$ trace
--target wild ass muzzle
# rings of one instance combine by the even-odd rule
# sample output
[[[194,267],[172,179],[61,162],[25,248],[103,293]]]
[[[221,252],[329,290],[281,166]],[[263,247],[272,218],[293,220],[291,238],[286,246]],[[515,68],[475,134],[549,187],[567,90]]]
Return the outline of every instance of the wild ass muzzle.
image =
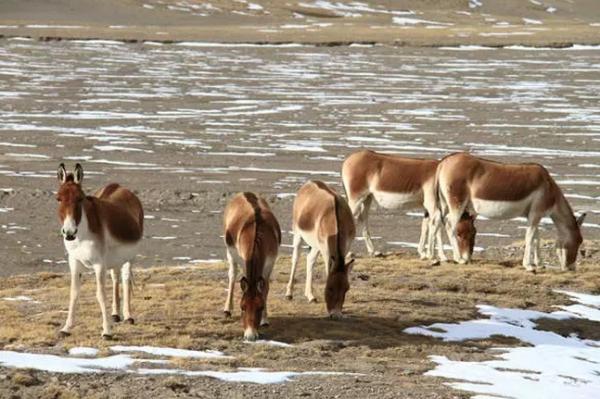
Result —
[[[439,228],[441,217],[446,218],[453,232],[456,232],[457,221],[466,210],[474,215],[482,215],[488,218],[504,220],[519,217],[527,217],[528,225],[526,232],[523,265],[528,271],[534,271],[540,264],[539,252],[540,242],[538,228],[541,219],[547,215],[552,219],[557,229],[558,237],[556,246],[561,269],[574,269],[578,250],[583,240],[580,229],[586,213],[576,217],[561,190],[545,168],[541,165],[533,163],[507,164],[478,158],[467,153],[456,153],[443,158],[438,167],[436,177],[441,205],[442,213],[432,218],[432,231]],[[433,236],[429,235],[429,241],[433,241]]]
[[[229,268],[229,280],[227,297],[224,309],[224,313],[227,317],[231,316],[233,308],[232,301],[238,266],[243,266],[243,276],[240,281],[242,296],[240,303],[242,315],[241,319],[246,340],[255,340],[259,338],[258,328],[269,324],[267,316],[267,302],[271,273],[278,254],[278,249],[281,243],[281,231],[278,221],[270,209],[266,201],[249,192],[236,194],[228,204],[224,213],[224,237]]]
[[[378,254],[375,249],[369,229],[369,211],[373,200],[383,208],[407,210],[416,209],[424,209],[424,216],[421,226],[421,232],[417,251],[421,259],[432,258],[433,245],[431,251],[426,251],[425,247],[428,242],[429,216],[435,212],[436,201],[435,184],[435,174],[439,161],[426,159],[416,159],[378,153],[368,150],[364,150],[351,154],[344,162],[342,168],[342,178],[350,208],[359,225],[362,225],[362,233],[369,254],[374,255]],[[475,229],[472,218],[467,213],[460,222],[458,227],[461,233],[454,248],[458,247],[458,252],[454,249],[454,260],[458,262],[460,253],[467,253],[473,251],[475,237]],[[447,260],[443,248],[442,234],[439,230],[436,234],[436,242],[439,259],[443,261]],[[449,235],[451,242],[453,236]]]
[[[74,315],[80,292],[82,274],[85,268],[95,271],[97,290],[97,297],[102,313],[102,336],[107,339],[112,337],[111,323],[121,321],[119,287],[121,281],[123,286],[123,317],[127,323],[134,324],[131,313],[132,275],[132,262],[138,252],[138,246],[143,234],[143,210],[139,199],[130,191],[115,183],[110,184],[100,189],[91,196],[85,195],[81,185],[84,176],[82,166],[77,164],[73,173],[67,173],[64,164],[60,164],[57,174],[60,186],[56,197],[58,201],[58,214],[61,224],[61,232],[67,252],[71,278],[71,284],[68,316],[65,325],[59,332],[64,336],[70,335],[74,322]],[[113,285],[112,320],[108,316],[104,286],[107,270],[111,274]]]
[[[313,269],[319,253],[321,253],[325,266],[326,277],[325,298],[328,313],[332,319],[342,317],[342,310],[346,294],[349,289],[349,275],[354,259],[346,262],[346,257],[355,236],[355,226],[351,211],[345,200],[322,181],[309,181],[300,188],[295,199],[293,207],[293,249],[291,273],[286,293],[286,297],[291,300],[293,295],[294,277],[299,259],[300,251],[303,239],[310,247],[310,251],[307,257],[307,265],[305,295],[309,302],[316,302],[312,289]]]

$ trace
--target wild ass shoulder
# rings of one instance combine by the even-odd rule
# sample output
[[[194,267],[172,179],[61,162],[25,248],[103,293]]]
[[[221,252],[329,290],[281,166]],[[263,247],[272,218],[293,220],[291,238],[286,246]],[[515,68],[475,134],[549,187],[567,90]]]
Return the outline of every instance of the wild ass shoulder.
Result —
[[[428,159],[417,159],[378,153],[368,150],[363,150],[352,154],[344,162],[342,168],[342,178],[349,205],[358,223],[362,225],[362,232],[367,249],[370,254],[374,254],[375,250],[369,229],[368,217],[371,204],[374,199],[382,208],[393,209],[425,209],[418,248],[418,252],[422,259],[433,256],[424,250],[427,242],[429,223],[429,216],[435,211],[436,195],[434,188],[436,169],[439,161]],[[472,250],[475,235],[472,219],[464,217],[460,229],[466,233],[459,237],[457,245],[462,252]],[[442,261],[446,259],[443,249],[441,230],[437,235],[437,243],[438,255]]]
[[[580,228],[586,214],[576,218],[562,191],[544,167],[536,163],[508,164],[478,158],[466,153],[457,153],[444,158],[440,163],[437,172],[437,182],[439,186],[440,198],[447,208],[448,223],[454,228],[459,217],[465,210],[493,219],[508,219],[516,217],[527,217],[528,223],[525,240],[525,252],[522,263],[526,269],[530,270],[539,265],[539,240],[538,225],[542,217],[548,215],[553,221],[558,231],[557,251],[562,269],[571,268],[576,260],[578,248],[583,241]],[[530,260],[533,248],[533,262]]]
[[[245,339],[254,340],[258,338],[258,331],[259,325],[268,325],[267,312],[267,301],[270,277],[278,253],[278,249],[281,242],[281,232],[279,224],[266,201],[249,192],[236,194],[228,204],[224,213],[224,236],[229,266],[229,278],[228,293],[224,310],[225,316],[231,316],[233,295],[238,266],[242,266],[243,274],[240,283],[242,294],[240,305],[242,312],[242,321]]]
[[[81,186],[83,178],[83,168],[78,163],[73,173],[67,173],[64,164],[60,164],[57,174],[60,184],[57,195],[59,203],[58,212],[65,247],[68,253],[71,276],[71,289],[68,318],[61,332],[64,336],[69,334],[74,322],[74,313],[78,300],[81,282],[81,272],[84,267],[93,269],[96,275],[97,291],[97,298],[101,308],[103,321],[103,337],[111,337],[111,322],[108,317],[104,287],[106,271],[110,271],[113,283],[112,321],[120,321],[120,279],[123,285],[123,317],[128,323],[133,324],[130,301],[132,288],[132,262],[138,251],[138,244],[143,234],[143,209],[140,201],[132,192],[114,183],[106,186],[99,190],[92,196],[86,196]]]
[[[286,298],[292,299],[295,272],[303,239],[311,248],[307,258],[307,266],[305,295],[310,302],[316,301],[312,291],[312,273],[318,254],[321,253],[326,269],[325,301],[330,317],[340,317],[346,294],[349,288],[349,281],[348,277],[353,261],[346,262],[346,256],[355,237],[355,226],[351,211],[345,200],[338,195],[334,190],[321,181],[309,181],[300,188],[295,199],[293,207],[293,246],[292,265],[289,282],[287,287]]]

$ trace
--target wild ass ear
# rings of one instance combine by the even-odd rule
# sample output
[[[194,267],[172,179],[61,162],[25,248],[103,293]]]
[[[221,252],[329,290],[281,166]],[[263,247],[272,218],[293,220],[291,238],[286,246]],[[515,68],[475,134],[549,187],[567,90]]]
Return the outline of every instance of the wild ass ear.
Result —
[[[576,218],[576,224],[577,222],[578,227],[581,227],[585,218],[587,214],[585,212],[581,214]]]
[[[262,294],[265,287],[265,281],[263,277],[260,277],[257,282],[257,291]]]
[[[74,181],[76,184],[80,184],[83,178],[83,169],[81,165],[82,164],[77,163],[75,167],[74,174]]]
[[[248,279],[247,281],[246,277],[242,277],[240,281],[240,286],[243,293],[245,293],[248,289],[249,285],[248,284]]]
[[[58,168],[57,173],[57,177],[60,183],[62,184],[66,182],[67,173],[66,170],[64,163],[61,163]]]

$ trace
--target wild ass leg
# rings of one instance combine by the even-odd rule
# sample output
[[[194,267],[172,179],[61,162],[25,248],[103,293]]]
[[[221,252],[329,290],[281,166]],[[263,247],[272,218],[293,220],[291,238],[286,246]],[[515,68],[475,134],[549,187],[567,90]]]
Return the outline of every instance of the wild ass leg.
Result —
[[[434,212],[430,214],[429,222],[428,237],[427,257],[432,260],[432,264],[440,263],[434,258],[434,250],[437,236],[440,232],[442,222],[441,219],[441,214],[439,210],[435,210]]]
[[[310,303],[316,302],[316,298],[313,296],[312,289],[313,270],[319,253],[319,248],[312,248],[307,256],[306,282],[305,291],[305,295]]]
[[[120,294],[119,290],[120,282],[120,269],[111,269],[110,272],[111,278],[113,285],[112,311],[112,322],[119,322],[121,321],[119,313],[120,313]]]
[[[349,205],[350,205],[353,215],[356,219],[357,227],[360,225],[362,229],[362,233],[365,244],[369,255],[374,256],[380,255],[380,253],[375,251],[375,248],[371,236],[369,228],[368,219],[371,204],[373,197],[369,192],[367,195],[362,197],[356,201],[350,201]]]
[[[66,322],[64,326],[60,331],[60,335],[66,336],[70,335],[70,331],[73,326],[74,322],[74,318],[75,308],[78,302],[80,292],[81,280],[81,266],[80,262],[69,256],[69,264],[71,277],[70,294],[70,298],[69,305],[68,314]]]
[[[123,290],[123,317],[125,322],[129,324],[134,324],[134,320],[131,314],[131,299],[133,287],[133,275],[131,262],[125,262],[122,267],[121,274]]]
[[[263,297],[264,299],[264,307],[262,312],[260,326],[269,326],[267,307],[267,302],[270,285],[269,280],[267,277],[265,280]]]
[[[440,212],[436,204],[437,199],[433,190],[429,187],[423,187],[424,196],[423,201],[423,206],[425,209],[424,219],[422,223],[421,236],[419,246],[424,245],[419,251],[421,259],[430,258],[428,259],[433,259],[434,247],[428,248],[427,253],[424,249],[425,243],[432,245],[429,241],[430,234],[432,216]],[[434,233],[436,241],[437,250],[440,261],[446,262],[447,258],[444,252],[441,229]],[[442,209],[444,204],[440,203],[440,209]]]
[[[420,238],[417,250],[420,258],[423,260],[427,258],[427,253],[425,247],[426,247],[427,237],[429,226],[429,219],[427,211],[425,211],[425,215],[422,221]]]
[[[293,297],[293,288],[295,281],[295,274],[299,260],[302,241],[301,236],[299,232],[294,232],[293,243],[292,266],[291,264],[290,276],[286,291],[286,298],[291,301]]]
[[[447,262],[448,260],[447,256],[445,255],[443,239],[442,234],[442,230],[443,229],[439,228],[436,234],[436,246],[438,254],[438,257],[441,262]],[[450,242],[452,245],[452,236],[450,236]]]
[[[106,271],[104,265],[97,264],[94,265],[94,269],[96,277],[97,293],[97,298],[99,305],[101,309],[103,322],[103,328],[102,337],[108,339],[112,338],[111,327],[111,321],[108,315],[106,304],[105,283]]]
[[[527,271],[531,271],[535,270],[535,268],[531,261],[531,254],[534,244],[534,239],[537,234],[538,224],[539,220],[530,221],[530,225],[527,227],[525,239],[525,245],[523,261],[523,265]]]
[[[457,263],[459,263],[460,259],[461,258],[457,240],[455,235],[453,234],[449,224],[450,223],[446,223],[445,226],[446,233],[450,244],[452,248],[453,260]]]
[[[467,208],[467,204],[466,202],[455,208],[449,207],[446,219],[447,220],[447,224],[446,228],[448,229],[449,238],[453,248],[453,254],[455,261],[460,264],[466,264],[468,259],[464,259],[461,255],[458,247],[457,234],[457,228],[463,214]]]
[[[540,266],[540,243],[539,232],[539,228],[536,228],[534,236],[534,244],[533,248],[534,252],[533,253],[534,259],[533,261],[535,266],[538,267]]]
[[[230,317],[232,313],[233,307],[233,296],[237,273],[237,266],[230,249],[229,250],[229,246],[226,251],[227,255],[227,260],[229,265],[228,276],[228,289],[227,296],[223,312],[226,317]]]

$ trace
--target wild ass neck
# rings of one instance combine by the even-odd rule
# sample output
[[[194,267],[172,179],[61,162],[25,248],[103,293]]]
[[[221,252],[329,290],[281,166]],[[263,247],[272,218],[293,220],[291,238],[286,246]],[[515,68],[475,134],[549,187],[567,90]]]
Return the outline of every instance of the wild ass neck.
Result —
[[[559,189],[556,195],[556,201],[551,213],[550,216],[556,226],[559,240],[566,241],[571,241],[577,238],[580,230],[571,207],[562,193]]]

